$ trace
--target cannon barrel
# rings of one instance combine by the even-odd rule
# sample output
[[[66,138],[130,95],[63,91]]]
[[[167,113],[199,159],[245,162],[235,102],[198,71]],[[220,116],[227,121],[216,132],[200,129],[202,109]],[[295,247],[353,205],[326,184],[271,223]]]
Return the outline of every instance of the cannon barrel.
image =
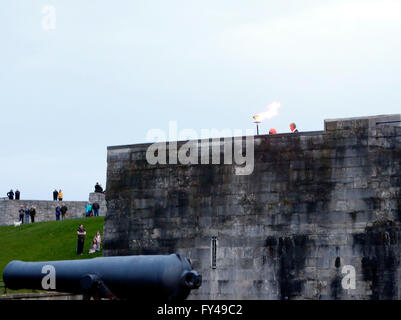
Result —
[[[192,289],[196,289],[200,287],[202,280],[201,276],[193,270],[189,260],[177,254],[168,255],[150,255],[128,256],[102,257],[92,259],[36,262],[26,262],[15,260],[8,263],[3,273],[3,279],[7,288],[14,289],[26,289],[49,290],[82,294],[92,296],[125,299],[180,300],[186,299]]]

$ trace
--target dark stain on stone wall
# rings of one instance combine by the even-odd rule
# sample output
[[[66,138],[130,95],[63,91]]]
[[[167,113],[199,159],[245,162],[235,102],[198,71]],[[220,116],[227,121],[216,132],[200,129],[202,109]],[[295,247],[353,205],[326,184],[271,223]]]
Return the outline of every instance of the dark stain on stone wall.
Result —
[[[371,299],[393,299],[397,294],[396,278],[397,274],[397,268],[399,264],[399,256],[395,253],[400,251],[400,242],[401,236],[399,223],[389,220],[378,220],[373,223],[373,225],[365,228],[365,232],[361,234],[355,234],[353,238],[354,244],[359,247],[362,255],[361,264],[362,266],[363,280],[371,282],[371,291],[372,289]]]
[[[275,238],[271,236],[266,238],[265,244],[270,256],[272,256],[280,263],[277,272],[278,282],[280,289],[280,298],[284,300],[291,299],[301,294],[305,282],[306,281],[299,276],[305,266],[305,260],[307,256],[308,246],[310,246],[312,242],[307,235],[294,235],[292,236]]]
[[[396,216],[401,223],[401,192],[397,192],[396,195],[397,198],[396,203]],[[400,175],[401,177],[401,174]]]
[[[168,192],[167,201],[167,207],[177,207],[179,216],[185,216],[188,206],[189,202],[189,198],[187,192],[183,190],[172,190]]]
[[[203,165],[203,169],[202,173],[199,177],[199,191],[197,191],[201,194],[207,194],[211,193],[212,188],[215,183],[216,177],[215,166],[211,165]]]
[[[336,274],[334,278],[331,282],[330,284],[331,296],[333,299],[334,300],[338,300],[341,298],[342,290],[343,290],[341,284],[342,278],[339,271],[336,271]]]
[[[340,268],[341,264],[341,258],[340,257],[336,257],[335,262],[335,266],[337,269]]]
[[[341,286],[342,277],[340,273],[341,262],[341,258],[340,257],[336,257],[334,265],[336,269],[335,275],[333,279],[330,284],[331,295],[334,300],[337,300],[341,298],[342,290],[342,284]]]

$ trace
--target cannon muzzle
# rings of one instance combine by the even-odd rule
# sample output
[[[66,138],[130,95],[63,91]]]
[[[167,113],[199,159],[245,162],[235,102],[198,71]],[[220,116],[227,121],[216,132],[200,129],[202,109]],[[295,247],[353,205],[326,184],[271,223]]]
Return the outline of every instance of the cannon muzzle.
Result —
[[[192,267],[188,259],[177,254],[169,255],[156,255],[105,257],[81,260],[73,260],[38,262],[11,261],[4,270],[3,279],[7,288],[14,289],[26,289],[49,290],[79,294],[83,294],[85,298],[91,298],[130,299],[143,300],[147,299],[168,301],[186,299],[191,290],[200,288],[203,279]]]

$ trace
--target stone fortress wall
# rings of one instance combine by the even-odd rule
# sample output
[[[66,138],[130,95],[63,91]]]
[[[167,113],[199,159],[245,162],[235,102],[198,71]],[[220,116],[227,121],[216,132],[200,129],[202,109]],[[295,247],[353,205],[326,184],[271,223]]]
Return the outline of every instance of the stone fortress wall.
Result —
[[[30,200],[10,200],[0,200],[0,225],[13,225],[14,222],[19,221],[19,210],[21,206],[28,207],[35,206],[36,209],[35,222],[56,220],[55,211],[56,206],[63,202],[68,208],[66,219],[81,218],[85,216],[85,210],[87,201],[62,201]],[[107,209],[105,199],[105,195],[102,193],[89,193],[89,201],[93,203],[95,200],[99,202],[100,208],[99,215],[105,216]]]
[[[165,254],[177,252],[191,259],[194,269],[203,275],[203,286],[191,293],[190,299],[401,299],[401,125],[401,115],[388,115],[371,117],[325,120],[324,131],[255,136],[255,165],[252,175],[235,175],[235,164],[203,165],[162,164],[150,165],[144,157],[149,144],[108,147],[107,194],[108,212],[105,219],[104,236],[104,252],[106,256],[134,254]],[[346,274],[352,276],[349,266],[355,269],[355,288],[345,287],[342,282]],[[226,142],[221,138],[221,154]]]

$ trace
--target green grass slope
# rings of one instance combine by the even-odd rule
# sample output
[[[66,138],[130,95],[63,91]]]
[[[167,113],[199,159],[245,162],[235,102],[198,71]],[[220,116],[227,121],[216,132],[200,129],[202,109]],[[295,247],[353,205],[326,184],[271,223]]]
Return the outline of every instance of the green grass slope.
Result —
[[[102,251],[91,254],[88,253],[95,233],[99,230],[103,238],[103,231],[104,217],[89,217],[91,218],[74,219],[59,221],[40,222],[31,224],[24,224],[19,227],[9,226],[0,226],[0,279],[2,279],[5,266],[12,260],[33,261],[46,261],[59,260],[82,259],[92,258],[102,256]],[[77,239],[77,233],[76,231],[81,222],[84,226],[87,233],[85,240],[84,251],[83,255],[76,255]],[[3,290],[0,290],[1,295]]]

